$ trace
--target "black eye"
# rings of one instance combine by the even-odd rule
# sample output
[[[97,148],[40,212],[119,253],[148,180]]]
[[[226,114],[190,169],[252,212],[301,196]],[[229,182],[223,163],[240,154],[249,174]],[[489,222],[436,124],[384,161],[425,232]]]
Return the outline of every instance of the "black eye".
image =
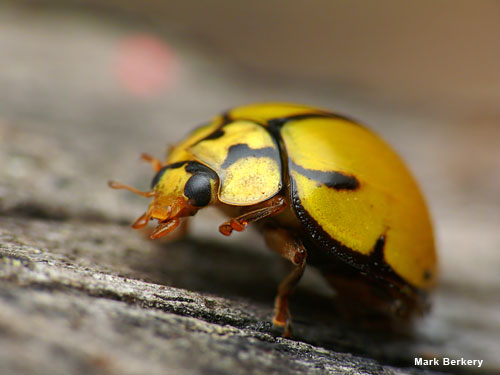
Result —
[[[205,173],[197,173],[192,176],[187,182],[184,188],[184,192],[185,196],[189,198],[194,206],[201,207],[206,206],[210,202],[211,196],[211,187],[210,183],[211,179],[209,175]]]

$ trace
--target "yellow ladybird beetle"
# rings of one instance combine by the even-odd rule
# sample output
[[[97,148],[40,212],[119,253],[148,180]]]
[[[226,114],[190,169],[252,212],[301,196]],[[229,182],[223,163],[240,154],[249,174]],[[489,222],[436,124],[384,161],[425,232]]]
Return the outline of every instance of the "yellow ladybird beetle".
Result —
[[[428,293],[435,283],[437,272],[433,233],[426,204],[413,177],[395,152],[382,140],[363,125],[339,114],[303,105],[274,103],[266,103],[238,107],[214,118],[212,122],[195,130],[184,140],[170,150],[164,163],[146,154],[142,157],[152,164],[156,172],[148,193],[114,182],[109,185],[117,189],[126,189],[153,199],[146,212],[133,224],[133,228],[143,228],[153,218],[159,222],[150,238],[156,239],[174,230],[182,218],[193,215],[200,209],[209,205],[217,206],[232,218],[219,226],[220,232],[228,237],[233,230],[242,231],[252,222],[261,231],[268,246],[294,265],[293,270],[280,284],[275,302],[274,326],[282,330],[285,337],[290,335],[291,319],[288,307],[289,297],[303,274],[306,263],[317,267],[344,303],[359,311],[373,311],[382,316],[406,319],[426,310]]]

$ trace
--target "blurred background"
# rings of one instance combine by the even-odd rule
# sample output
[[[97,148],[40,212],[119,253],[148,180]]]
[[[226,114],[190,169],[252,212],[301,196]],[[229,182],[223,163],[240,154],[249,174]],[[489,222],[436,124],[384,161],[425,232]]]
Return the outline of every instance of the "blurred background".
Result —
[[[478,345],[477,353],[491,353],[491,360],[498,365],[498,336],[500,329],[500,250],[500,2],[491,0],[402,2],[397,0],[367,1],[234,1],[226,0],[202,1],[66,0],[0,1],[0,206],[3,213],[13,213],[29,201],[41,211],[47,210],[63,216],[84,215],[130,222],[146,208],[143,200],[105,189],[105,181],[112,177],[146,190],[153,173],[137,159],[142,151],[162,158],[168,145],[181,139],[187,132],[223,110],[248,102],[287,101],[304,103],[343,113],[363,121],[389,141],[409,164],[425,192],[434,219],[442,269],[441,290],[461,290],[475,296],[477,302],[466,307],[453,305],[447,297],[437,298],[435,315],[441,318],[430,325],[472,316],[483,317],[474,322],[477,335],[470,331],[454,349],[457,354]],[[200,236],[216,234],[215,227],[197,220]]]
[[[120,178],[145,189],[152,173],[136,160],[142,151],[163,157],[167,144],[180,140],[188,131],[223,110],[244,103],[266,101],[288,101],[306,103],[347,114],[366,123],[388,140],[410,164],[429,200],[437,228],[445,275],[460,279],[465,273],[487,283],[478,267],[490,268],[489,253],[498,253],[500,240],[496,232],[500,223],[500,140],[500,3],[496,1],[423,1],[408,3],[384,0],[371,5],[363,1],[274,1],[236,2],[227,0],[209,1],[24,1],[0,2],[0,120],[6,130],[27,129],[19,141],[37,143],[28,147],[35,153],[48,154],[51,148],[48,144],[38,145],[41,136],[69,150],[81,170],[60,165],[61,178],[77,178],[74,187],[82,186],[88,195],[78,205],[112,213],[116,206],[116,192],[100,192],[99,179]],[[468,257],[456,257],[459,248],[470,254],[486,253],[475,259],[476,267],[470,267]],[[24,176],[32,187],[48,177]],[[67,205],[73,192],[60,199],[60,205]],[[30,200],[47,190],[37,187]],[[16,163],[10,165],[18,174],[22,173]]]

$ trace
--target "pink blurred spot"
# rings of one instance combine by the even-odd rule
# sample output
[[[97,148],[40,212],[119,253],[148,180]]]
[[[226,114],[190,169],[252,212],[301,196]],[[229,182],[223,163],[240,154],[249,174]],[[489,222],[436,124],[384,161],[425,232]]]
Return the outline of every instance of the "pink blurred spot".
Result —
[[[177,77],[178,69],[178,61],[172,48],[165,43],[162,39],[151,34],[140,33],[127,36],[120,43],[118,49],[117,63],[115,69],[118,80],[126,91],[134,95],[142,97],[148,97],[157,95],[163,91],[169,91],[174,85]]]

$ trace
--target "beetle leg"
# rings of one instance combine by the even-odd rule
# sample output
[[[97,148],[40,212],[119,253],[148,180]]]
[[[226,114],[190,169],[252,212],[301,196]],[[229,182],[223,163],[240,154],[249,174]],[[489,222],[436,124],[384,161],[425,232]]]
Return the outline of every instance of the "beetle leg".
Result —
[[[166,221],[159,224],[158,225],[153,231],[150,235],[151,240],[152,239],[156,239],[164,236],[173,231],[180,223],[180,219],[176,217],[174,218]]]
[[[280,196],[275,196],[265,202],[265,206],[261,208],[248,212],[235,218],[230,219],[219,226],[219,231],[223,234],[227,236],[231,235],[232,231],[235,230],[241,232],[247,227],[249,223],[257,221],[267,217],[276,215],[282,212],[286,207],[286,202],[284,198]]]
[[[278,294],[275,301],[275,314],[273,320],[273,326],[283,331],[283,337],[291,337],[291,317],[288,305],[289,296],[294,292],[295,288],[302,276],[306,265],[307,252],[302,242],[294,237],[289,230],[269,227],[264,229],[264,238],[268,246],[293,264],[296,267],[283,279],[278,288]]]
[[[157,172],[161,170],[163,166],[162,162],[159,159],[155,158],[150,155],[146,153],[142,153],[141,155],[141,159],[148,162],[152,165],[155,172]]]

